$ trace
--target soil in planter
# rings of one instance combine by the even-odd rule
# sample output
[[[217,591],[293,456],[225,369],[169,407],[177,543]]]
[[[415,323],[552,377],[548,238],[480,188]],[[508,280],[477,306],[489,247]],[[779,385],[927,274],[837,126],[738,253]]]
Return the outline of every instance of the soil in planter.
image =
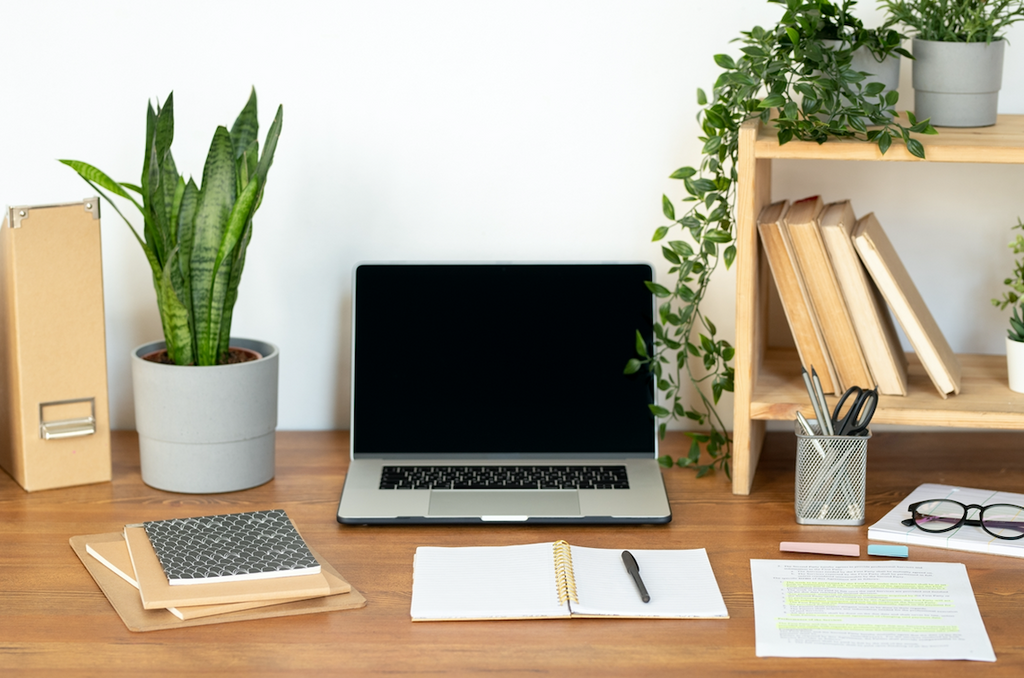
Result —
[[[260,359],[262,356],[255,351],[236,347],[230,347],[226,358],[217,364],[232,364],[248,362]],[[174,365],[175,363],[170,359],[166,349],[161,349],[141,356],[143,360],[163,364]]]

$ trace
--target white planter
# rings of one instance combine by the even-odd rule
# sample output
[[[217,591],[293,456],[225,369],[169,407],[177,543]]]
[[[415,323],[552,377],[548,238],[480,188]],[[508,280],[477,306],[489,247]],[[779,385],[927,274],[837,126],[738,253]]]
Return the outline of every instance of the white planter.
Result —
[[[1005,40],[998,40],[991,43],[968,43],[942,42],[914,39],[912,49],[915,59],[913,63],[913,85],[915,92],[915,115],[920,119],[930,118],[932,125],[954,127],[977,127],[994,125],[997,119],[998,95],[1001,86]]]
[[[134,392],[136,427],[139,437],[142,480],[156,489],[186,493],[211,493],[237,491],[262,484],[274,478],[274,439],[277,420],[278,366],[279,351],[275,345],[259,341],[231,338],[230,346],[254,350],[262,355],[262,359],[236,364],[201,367],[168,365],[143,360],[141,356],[166,347],[164,342],[149,343],[134,349],[131,360]]]
[[[1024,393],[1024,343],[1015,341],[1007,337],[1006,343],[1008,381],[1010,390],[1020,393]]]

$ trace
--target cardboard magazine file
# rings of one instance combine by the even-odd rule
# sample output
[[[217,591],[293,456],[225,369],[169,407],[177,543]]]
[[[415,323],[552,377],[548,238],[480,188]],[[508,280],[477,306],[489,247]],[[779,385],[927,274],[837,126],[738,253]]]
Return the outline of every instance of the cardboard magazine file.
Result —
[[[111,466],[101,254],[99,202],[94,198],[71,204],[9,208],[0,229],[0,465],[26,490],[31,491],[107,481],[111,479]]]

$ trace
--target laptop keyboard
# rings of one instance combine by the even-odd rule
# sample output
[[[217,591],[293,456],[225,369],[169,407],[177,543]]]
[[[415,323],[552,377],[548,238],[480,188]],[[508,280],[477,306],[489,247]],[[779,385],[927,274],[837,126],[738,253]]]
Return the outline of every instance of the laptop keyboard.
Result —
[[[626,466],[385,466],[382,471],[379,489],[465,489],[469,490],[500,489],[629,489]]]

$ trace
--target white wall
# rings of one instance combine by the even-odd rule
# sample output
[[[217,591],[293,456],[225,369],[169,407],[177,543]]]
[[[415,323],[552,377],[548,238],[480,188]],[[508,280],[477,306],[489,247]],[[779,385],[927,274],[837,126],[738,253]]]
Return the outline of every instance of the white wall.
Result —
[[[494,1],[464,0],[176,2],[168,6],[127,1],[41,2],[0,5],[0,79],[0,206],[76,201],[92,191],[56,158],[85,159],[120,180],[137,182],[141,166],[146,101],[175,93],[176,135],[174,154],[180,171],[198,176],[215,125],[231,124],[255,84],[265,131],[279,102],[285,105],[284,129],[248,256],[232,334],[274,341],[281,349],[280,429],[327,429],[348,426],[350,271],[356,261],[387,259],[661,259],[649,235],[661,223],[660,194],[682,197],[682,186],[666,177],[679,166],[699,163],[696,88],[709,90],[718,72],[711,55],[736,50],[730,40],[755,24],[774,22],[781,10],[760,0]],[[1005,243],[1022,205],[1023,168],[778,163],[775,175],[775,197],[852,198],[858,213],[877,212],[956,351],[1001,353],[1006,318],[988,305],[1013,264]],[[133,346],[159,337],[160,329],[147,264],[126,227],[108,207],[102,215],[111,426],[131,429],[133,420],[128,354]],[[1011,31],[1000,111],[1024,114],[1024,28]],[[707,303],[708,313],[730,340],[734,332],[734,276],[722,270]],[[880,23],[880,14],[865,0],[863,16],[868,26]],[[913,94],[905,77],[903,99]]]

